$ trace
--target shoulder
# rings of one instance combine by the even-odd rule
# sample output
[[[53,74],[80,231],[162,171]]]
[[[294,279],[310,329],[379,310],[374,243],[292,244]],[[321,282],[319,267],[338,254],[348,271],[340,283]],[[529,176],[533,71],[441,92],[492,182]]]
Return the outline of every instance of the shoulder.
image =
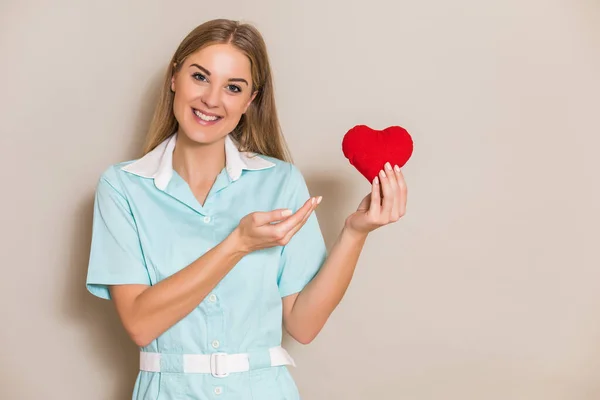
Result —
[[[299,168],[295,165],[289,162],[281,160],[277,158],[269,156],[263,155],[256,155],[259,157],[273,164],[275,164],[270,169],[272,173],[281,177],[287,180],[291,180],[295,181],[299,180],[304,181],[303,176]]]
[[[126,166],[138,160],[129,160],[110,165],[103,171],[101,173],[98,179],[97,186],[97,190],[102,190],[110,188],[115,191],[123,195],[125,191],[125,188],[128,182],[127,173],[122,169]]]
[[[271,157],[261,155],[260,157],[274,164],[271,168],[264,170],[269,175],[262,175],[266,179],[261,179],[261,187],[270,191],[276,192],[286,202],[291,202],[298,206],[309,197],[309,191],[303,174],[298,166],[292,163]]]

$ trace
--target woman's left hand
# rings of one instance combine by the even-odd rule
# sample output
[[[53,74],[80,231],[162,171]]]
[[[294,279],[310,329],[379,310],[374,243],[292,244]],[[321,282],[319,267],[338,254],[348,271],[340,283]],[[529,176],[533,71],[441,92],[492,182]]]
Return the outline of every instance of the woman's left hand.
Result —
[[[385,164],[385,171],[381,170],[378,177],[375,178],[372,184],[372,191],[361,202],[357,210],[346,219],[345,227],[357,233],[366,235],[370,232],[380,227],[399,220],[405,214],[407,198],[407,188],[406,183],[400,169],[395,165],[393,170],[389,162]]]

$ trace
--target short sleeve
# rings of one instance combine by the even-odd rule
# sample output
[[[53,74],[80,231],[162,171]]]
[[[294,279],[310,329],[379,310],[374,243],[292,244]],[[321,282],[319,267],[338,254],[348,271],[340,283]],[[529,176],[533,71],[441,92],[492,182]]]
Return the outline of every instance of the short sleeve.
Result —
[[[280,260],[278,285],[281,298],[301,291],[312,279],[317,273],[327,257],[327,250],[315,212],[313,212],[301,229],[291,238],[287,245],[283,246]],[[298,168],[290,164],[291,170],[289,182],[285,187],[289,190],[288,197],[290,203],[286,206],[295,212],[309,199],[310,195],[304,179]]]
[[[101,298],[110,299],[108,285],[119,284],[143,284],[150,285],[150,279],[143,257],[135,220],[130,210],[129,204],[123,194],[103,176],[97,185],[94,204],[92,238],[86,285],[89,292]]]

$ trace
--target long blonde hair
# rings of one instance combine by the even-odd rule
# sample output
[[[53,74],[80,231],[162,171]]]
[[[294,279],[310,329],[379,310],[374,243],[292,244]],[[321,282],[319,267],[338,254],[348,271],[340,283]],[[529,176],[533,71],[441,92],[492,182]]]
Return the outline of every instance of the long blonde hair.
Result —
[[[148,153],[178,129],[178,123],[173,112],[174,94],[171,90],[171,78],[181,67],[188,56],[203,48],[213,44],[231,44],[245,54],[250,59],[253,89],[257,94],[231,135],[240,144],[240,151],[247,151],[273,157],[285,161],[291,162],[292,158],[281,131],[274,98],[274,90],[270,65],[265,42],[257,29],[248,24],[226,19],[215,19],[201,24],[189,33],[183,40],[175,52],[168,67],[147,135],[144,154]]]

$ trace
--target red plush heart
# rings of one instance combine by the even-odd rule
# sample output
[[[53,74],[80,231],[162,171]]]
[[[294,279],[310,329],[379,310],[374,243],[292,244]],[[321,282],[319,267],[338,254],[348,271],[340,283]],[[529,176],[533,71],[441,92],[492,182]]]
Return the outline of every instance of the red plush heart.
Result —
[[[371,182],[383,167],[386,162],[390,162],[392,166],[397,165],[401,168],[408,161],[412,154],[413,150],[413,141],[409,133],[403,128],[399,126],[392,126],[382,130],[375,130],[365,125],[357,125],[348,131],[343,138],[342,145],[343,154],[356,169]]]

